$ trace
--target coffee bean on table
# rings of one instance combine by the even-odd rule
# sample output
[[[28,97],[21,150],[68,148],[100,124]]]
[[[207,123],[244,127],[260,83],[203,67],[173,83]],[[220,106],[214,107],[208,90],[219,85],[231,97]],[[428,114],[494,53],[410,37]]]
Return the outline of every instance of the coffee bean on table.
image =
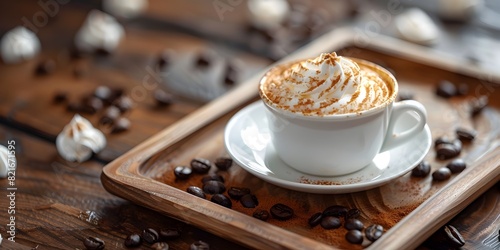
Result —
[[[150,228],[146,228],[148,229],[143,230],[141,236],[144,241],[149,244],[152,244],[158,241],[159,240],[159,236],[158,232],[154,229]]]
[[[105,242],[102,240],[96,237],[88,237],[84,239],[83,243],[84,245],[87,250],[101,250],[105,248]]]
[[[64,92],[58,92],[54,94],[53,101],[56,104],[58,104],[66,102],[68,99],[68,93]]]
[[[382,235],[384,231],[383,226],[382,226],[378,224],[374,224],[369,226],[365,229],[365,235],[367,239],[373,242],[379,239]]]
[[[446,225],[443,229],[446,237],[446,241],[450,247],[455,248],[459,248],[465,245],[465,241],[462,236],[456,228],[450,225]]]
[[[173,103],[174,98],[173,95],[170,94],[161,89],[156,89],[153,94],[153,96],[158,106],[167,106]]]
[[[308,222],[309,226],[314,227],[318,225],[319,225],[322,220],[322,212],[319,212],[314,214],[309,218]]]
[[[459,140],[460,140],[463,142],[469,142],[474,140],[477,134],[477,131],[472,129],[459,128],[456,130],[456,134]]]
[[[214,163],[217,168],[222,171],[226,171],[232,166],[233,162],[234,161],[230,158],[224,157],[219,157],[221,158],[217,158]]]
[[[455,85],[449,81],[443,80],[437,85],[436,92],[437,95],[445,98],[449,98],[455,96],[457,93],[457,89]]]
[[[201,198],[204,199],[206,198],[206,196],[203,190],[200,188],[196,186],[189,186],[186,191],[191,194],[193,195]]]
[[[164,242],[158,242],[154,243],[151,247],[155,250],[169,250],[169,246],[168,243]]]
[[[270,208],[270,214],[271,214],[273,218],[280,220],[287,220],[293,217],[294,213],[293,209],[290,207],[286,205],[281,203],[277,203]]]
[[[211,167],[211,163],[209,160],[202,158],[194,158],[190,163],[194,173],[202,174],[206,174],[210,169]]]
[[[94,97],[89,97],[82,101],[83,103],[91,112],[93,114],[101,110],[104,106],[103,102],[99,99]]]
[[[413,100],[414,98],[414,94],[412,92],[408,91],[401,91],[398,93],[398,97],[399,101],[409,100]]]
[[[197,241],[193,243],[190,246],[190,250],[208,250],[210,249],[210,245],[208,243],[201,241]]]
[[[206,182],[203,185],[203,191],[208,194],[220,194],[224,192],[225,192],[226,188],[223,182],[211,180]]]
[[[230,199],[226,196],[222,194],[216,194],[211,197],[211,201],[217,204],[225,207],[230,208],[232,207],[232,203]]]
[[[104,112],[99,121],[99,124],[102,125],[114,125],[115,121],[116,120],[120,117],[121,113],[119,109],[118,108],[114,106],[110,106],[104,110]]]
[[[238,200],[242,199],[240,198],[247,194],[250,194],[250,189],[246,188],[238,187],[230,187],[228,191],[228,195],[233,199]]]
[[[465,83],[462,83],[457,86],[457,95],[464,96],[468,94],[469,90],[469,85]]]
[[[471,114],[473,117],[481,113],[483,109],[487,106],[489,101],[488,97],[483,95],[483,96],[480,97],[470,102],[470,106]]]
[[[259,209],[255,211],[252,215],[253,217],[263,221],[267,221],[269,219],[270,215],[268,211],[267,210]]]
[[[204,183],[208,181],[213,180],[218,181],[224,183],[225,181],[223,176],[216,174],[209,174],[211,175],[204,176],[202,179],[202,183]]]
[[[133,106],[133,100],[126,96],[123,96],[117,99],[113,102],[113,105],[119,108],[122,113],[127,111],[131,109]]]
[[[184,180],[188,178],[189,178],[192,173],[192,172],[191,168],[184,166],[178,166],[174,168],[174,174],[177,179]]]
[[[363,241],[363,234],[358,230],[350,230],[345,236],[346,240],[351,243],[354,244],[361,244]]]
[[[351,230],[355,229],[358,230],[362,230],[364,228],[364,224],[359,220],[358,219],[350,218],[345,221],[344,226],[347,230]]]
[[[445,136],[444,136],[437,138],[434,143],[434,147],[437,148],[439,145],[444,144],[452,144],[452,140]]]
[[[349,209],[346,214],[345,217],[346,220],[350,218],[357,218],[359,217],[361,213],[360,210],[359,210],[355,208],[351,209]]]
[[[461,149],[459,149],[453,144],[440,144],[440,145],[436,147],[436,157],[441,160],[445,160],[453,158],[459,155]]]
[[[165,229],[160,229],[159,235],[161,240],[171,240],[179,238],[181,235],[181,233],[179,229],[175,228],[163,228]]]
[[[124,242],[124,245],[129,248],[136,247],[140,246],[142,242],[140,235],[136,234],[132,234],[128,236],[127,237]]]
[[[198,54],[195,62],[195,66],[198,68],[203,69],[207,68],[212,62],[214,59],[213,53],[211,51],[207,50],[205,51],[203,51]]]
[[[121,117],[114,121],[113,129],[112,127],[112,133],[118,133],[123,132],[129,130],[131,123],[129,119],[124,117]]]
[[[109,102],[112,96],[112,90],[107,86],[106,86],[100,85],[102,86],[98,86],[94,91],[93,95],[97,98],[101,99],[102,101]]]
[[[55,70],[56,66],[55,62],[54,61],[49,59],[50,60],[45,60],[40,62],[37,66],[35,70],[35,74],[39,76],[47,75],[51,73]]]
[[[172,61],[174,57],[174,51],[169,49],[168,49],[161,52],[158,57],[156,63],[160,70],[164,68],[169,66]]]
[[[320,225],[325,229],[336,229],[340,227],[341,226],[341,222],[339,218],[334,216],[323,216],[320,222]]]
[[[246,194],[240,198],[240,203],[241,203],[243,207],[248,208],[255,208],[259,204],[258,200],[256,196],[251,194]]]
[[[455,159],[450,162],[445,166],[449,169],[450,169],[451,173],[459,173],[463,171],[466,167],[466,164],[464,160],[459,158],[460,159]]]
[[[348,208],[340,205],[335,205],[327,207],[323,212],[323,216],[325,217],[328,216],[343,217],[347,214],[348,210]]]
[[[425,161],[420,162],[416,167],[412,169],[412,171],[411,175],[415,177],[425,177],[430,173],[431,167],[429,162],[424,160]]]
[[[443,167],[442,167],[432,173],[432,176],[433,180],[439,181],[443,181],[449,179],[451,176],[451,172],[449,168]]]

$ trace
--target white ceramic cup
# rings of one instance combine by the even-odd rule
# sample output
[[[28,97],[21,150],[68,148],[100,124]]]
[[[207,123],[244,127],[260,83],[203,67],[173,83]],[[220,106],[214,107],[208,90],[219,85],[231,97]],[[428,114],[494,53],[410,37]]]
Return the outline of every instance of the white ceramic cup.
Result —
[[[281,110],[268,101],[264,101],[266,108],[272,143],[279,157],[288,165],[304,173],[313,175],[326,176],[345,175],[359,170],[370,164],[377,154],[400,145],[412,139],[423,130],[426,123],[426,111],[423,105],[413,100],[395,102],[398,90],[397,82],[390,72],[377,65],[360,59],[349,58],[357,63],[362,69],[366,67],[378,73],[383,80],[392,85],[393,93],[382,105],[354,114],[344,114],[321,116],[307,115]],[[395,125],[400,117],[407,112],[411,112],[417,115],[416,124],[412,127],[405,131],[394,131]],[[273,70],[271,69],[260,81],[259,92],[262,98],[266,98],[261,87],[265,84],[268,76]]]

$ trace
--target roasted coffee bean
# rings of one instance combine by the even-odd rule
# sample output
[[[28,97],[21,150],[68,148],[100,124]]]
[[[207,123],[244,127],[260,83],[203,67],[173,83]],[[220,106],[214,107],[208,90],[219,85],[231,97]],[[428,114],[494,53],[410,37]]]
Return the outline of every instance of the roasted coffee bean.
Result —
[[[318,225],[319,225],[322,220],[323,216],[322,217],[322,212],[319,212],[314,214],[309,218],[308,223],[310,227],[314,227]]]
[[[436,92],[437,95],[445,98],[449,98],[454,96],[457,95],[457,89],[455,85],[449,81],[443,80],[437,85]]]
[[[455,94],[462,96],[464,96],[468,94],[469,90],[469,85],[464,83],[462,83],[457,86],[457,93]]]
[[[246,194],[240,198],[240,203],[241,203],[243,207],[248,208],[255,208],[259,204],[258,200],[256,196],[251,194]]]
[[[174,57],[175,52],[172,50],[169,49],[162,51],[158,56],[156,63],[160,70],[161,69],[162,69],[169,66],[172,61]]]
[[[349,209],[346,214],[345,217],[346,220],[352,218],[356,219],[357,218],[359,217],[361,213],[360,210],[359,210],[355,208],[351,209]]]
[[[94,54],[101,57],[106,57],[112,54],[112,51],[108,49],[103,47],[99,47],[94,50]]]
[[[349,230],[345,236],[345,239],[349,242],[353,244],[362,244],[363,240],[363,234],[358,230]]]
[[[92,114],[93,114],[100,111],[104,106],[103,102],[99,99],[94,97],[89,97],[91,98],[86,98],[86,99],[82,101],[85,106],[90,110],[91,110]]]
[[[344,226],[347,230],[351,230],[355,229],[358,230],[362,230],[364,228],[364,224],[359,220],[358,219],[350,218],[345,221]]]
[[[181,235],[181,233],[179,229],[175,228],[163,228],[165,229],[160,229],[159,235],[161,240],[171,240],[179,238]]]
[[[281,203],[277,203],[270,208],[270,214],[271,214],[273,218],[280,220],[287,220],[293,217],[294,213],[293,209],[290,207],[286,205]]]
[[[414,98],[414,94],[412,92],[408,91],[401,91],[398,93],[398,97],[399,101],[409,100],[413,100]]]
[[[174,174],[177,179],[183,180],[189,178],[192,173],[192,172],[191,168],[184,166],[178,166],[174,168]]]
[[[210,248],[209,244],[205,242],[201,241],[197,241],[193,243],[190,246],[190,250],[209,250]]]
[[[198,197],[205,199],[206,197],[206,196],[203,190],[200,188],[196,186],[189,186],[186,191],[191,194]]]
[[[373,242],[379,239],[382,235],[384,231],[384,229],[381,225],[375,224],[368,226],[365,230],[365,235],[367,239]]]
[[[130,129],[131,124],[129,119],[124,117],[121,117],[114,121],[113,129],[112,127],[112,133],[118,133],[126,131]]]
[[[434,147],[437,148],[439,145],[444,144],[452,144],[452,140],[445,136],[441,137],[440,137],[436,139],[434,143]]]
[[[53,101],[56,104],[58,104],[66,102],[68,99],[68,94],[65,92],[58,92],[54,94]]]
[[[412,171],[411,175],[415,177],[425,177],[430,173],[431,167],[429,162],[424,160],[425,161],[420,162],[416,167],[412,169]]]
[[[487,106],[489,101],[488,97],[483,95],[483,96],[480,97],[470,102],[471,115],[474,117],[475,116],[481,113],[483,109]]]
[[[82,104],[78,102],[69,102],[66,107],[67,111],[72,112],[74,112],[79,113],[77,112],[82,112],[84,108]]]
[[[168,243],[164,242],[158,242],[154,243],[151,247],[155,250],[169,250],[169,246]]]
[[[206,174],[210,169],[211,167],[211,163],[209,160],[201,158],[194,158],[190,163],[194,173],[202,174]]]
[[[56,64],[53,60],[43,60],[45,61],[41,61],[37,66],[35,70],[35,74],[39,76],[47,75],[51,73],[55,70]]]
[[[103,114],[100,119],[99,122],[99,124],[104,125],[114,125],[115,121],[116,120],[120,117],[121,113],[119,109],[118,108],[114,106],[110,106],[104,110]]]
[[[242,199],[240,198],[247,194],[250,194],[250,189],[246,188],[238,187],[230,187],[228,191],[228,195],[233,199],[238,200]]]
[[[129,248],[136,247],[140,246],[142,242],[140,235],[136,234],[132,234],[128,236],[127,237],[124,242],[124,245]]]
[[[212,174],[205,176],[202,178],[202,182],[203,184],[208,181],[212,180],[217,181],[224,183],[225,181],[223,176],[216,174]]]
[[[146,228],[148,229],[143,230],[141,236],[141,237],[146,243],[151,244],[152,244],[158,241],[159,240],[159,236],[158,232],[154,229],[150,228]]]
[[[228,86],[233,86],[237,83],[238,79],[238,76],[236,72],[227,72],[224,78],[224,84]]]
[[[133,106],[133,102],[129,97],[125,96],[122,96],[118,98],[113,102],[113,105],[119,108],[122,113],[127,111],[131,109]]]
[[[203,191],[208,194],[220,194],[224,192],[225,192],[226,188],[223,182],[211,180],[206,182],[203,185]]]
[[[459,173],[463,171],[466,167],[466,162],[465,164],[464,160],[459,158],[460,159],[455,159],[450,162],[445,166],[449,169],[450,169],[451,173]]]
[[[211,201],[217,204],[225,207],[230,208],[232,207],[232,203],[230,199],[226,196],[222,194],[216,194],[211,197]]]
[[[98,86],[94,91],[93,95],[97,98],[98,98],[105,102],[109,102],[111,99],[112,95],[112,91],[109,87],[105,86]]]
[[[436,157],[441,160],[445,160],[453,158],[459,155],[461,149],[458,149],[455,145],[451,144],[440,144],[440,145],[436,147]]]
[[[340,217],[344,217],[347,214],[348,208],[340,205],[335,205],[327,207],[323,212],[323,216],[325,217],[330,216]]]
[[[456,130],[456,134],[459,140],[460,140],[463,142],[469,142],[474,140],[477,134],[477,131],[472,129],[459,128]]]
[[[339,218],[334,216],[323,216],[320,222],[320,225],[325,229],[335,229],[340,227],[341,226],[341,222]]]
[[[212,52],[208,50],[204,51],[203,51],[198,54],[196,60],[195,65],[197,68],[204,69],[210,66],[214,59],[214,56]]]
[[[446,225],[445,227],[444,225],[444,232],[446,236],[446,241],[450,247],[454,248],[458,248],[463,246],[465,245],[465,241],[459,232],[456,228],[450,225]]]
[[[88,237],[84,239],[83,243],[84,245],[87,250],[101,250],[105,248],[105,242],[102,240],[96,237]]]
[[[446,168],[447,167],[442,167],[432,173],[432,176],[433,180],[439,181],[443,181],[448,179],[451,177],[451,173],[450,169]]]
[[[168,93],[161,89],[156,89],[153,94],[153,96],[158,106],[167,106],[173,103],[174,98],[173,95]]]
[[[226,171],[232,166],[233,162],[234,161],[230,158],[222,157],[218,158],[217,158],[214,163],[217,168],[222,171]]]
[[[259,209],[255,211],[252,216],[255,218],[256,218],[263,221],[267,221],[269,219],[270,215],[268,211],[267,210]]]

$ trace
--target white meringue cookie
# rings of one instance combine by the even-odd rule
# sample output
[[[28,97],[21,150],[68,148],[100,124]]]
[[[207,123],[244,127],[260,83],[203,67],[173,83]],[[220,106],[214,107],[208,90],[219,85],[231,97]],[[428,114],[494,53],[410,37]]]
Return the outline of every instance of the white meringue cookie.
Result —
[[[286,18],[290,11],[290,6],[286,0],[249,0],[247,4],[251,15],[252,21],[256,26],[263,28],[272,28],[280,25]]]
[[[422,10],[418,8],[410,8],[395,18],[395,22],[396,28],[401,38],[416,43],[425,45],[429,45],[435,42],[438,38],[440,34],[439,29],[432,19]]]
[[[4,62],[11,64],[18,63],[22,61],[27,60],[32,58],[39,53],[41,47],[40,42],[35,33],[34,33],[23,26],[19,26],[7,32],[2,38],[0,47],[1,49],[1,55]]]
[[[147,8],[148,4],[148,0],[103,0],[103,9],[107,12],[117,17],[126,18],[132,18],[137,16],[141,13]]]
[[[104,49],[111,52],[115,50],[124,35],[124,29],[121,24],[118,23],[114,17],[98,10],[92,10],[88,15],[84,23],[76,35],[75,42],[76,47],[81,50],[87,52],[93,52],[99,49]]]
[[[95,154],[99,152],[106,146],[106,139],[103,133],[99,130],[93,127],[91,123],[86,119],[77,114],[76,114],[69,124],[65,126],[62,132],[58,136],[56,140],[56,146],[59,153],[62,157],[68,161],[73,161],[82,162],[89,159],[94,151]]]
[[[5,146],[1,145],[0,146],[0,178],[6,178],[8,174],[8,172],[16,168],[17,161],[15,160],[15,156],[11,155],[9,155],[9,151]],[[9,163],[9,158],[11,158],[10,162]],[[14,166],[11,166],[13,162]]]

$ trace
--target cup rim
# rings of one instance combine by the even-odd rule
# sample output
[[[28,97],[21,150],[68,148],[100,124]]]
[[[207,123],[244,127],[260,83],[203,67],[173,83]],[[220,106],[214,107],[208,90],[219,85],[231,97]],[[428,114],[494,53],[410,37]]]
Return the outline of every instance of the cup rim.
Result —
[[[278,64],[274,66],[266,72],[259,82],[259,95],[265,106],[269,108],[275,112],[287,117],[299,119],[312,120],[334,120],[350,118],[359,118],[364,117],[375,114],[382,111],[388,106],[394,102],[398,93],[398,84],[393,74],[383,67],[379,65],[369,61],[362,59],[351,57],[344,57],[357,62],[355,63],[361,64],[372,69],[378,73],[382,73],[386,75],[393,83],[393,92],[391,96],[383,103],[375,107],[365,110],[353,113],[338,114],[316,115],[309,115],[301,113],[284,110],[276,106],[276,104],[268,99],[266,95],[263,93],[262,88],[263,83],[267,78],[270,73],[277,67],[284,65],[291,65],[308,59],[298,60],[286,63]]]

